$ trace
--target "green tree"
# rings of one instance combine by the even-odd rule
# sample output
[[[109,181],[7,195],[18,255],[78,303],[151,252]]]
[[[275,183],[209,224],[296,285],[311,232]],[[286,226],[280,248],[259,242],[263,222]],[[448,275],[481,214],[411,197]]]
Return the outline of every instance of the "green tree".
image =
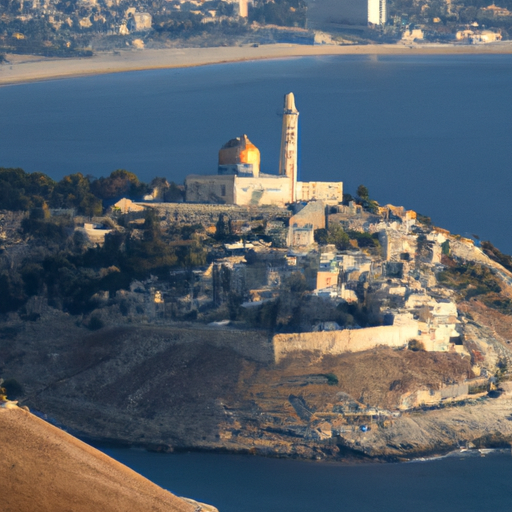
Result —
[[[360,184],[357,190],[357,194],[360,198],[364,200],[368,200],[369,198],[369,192],[366,186]]]
[[[328,229],[323,229],[323,228],[315,230],[314,236],[316,242],[322,245],[329,244],[334,244],[338,250],[344,250],[350,247],[350,242],[349,237],[347,234],[339,224],[330,224]]]
[[[146,184],[140,182],[138,178],[135,174],[123,169],[113,171],[108,178],[101,177],[91,183],[91,192],[97,197],[104,200],[119,199],[123,197],[136,198],[140,197],[149,191]]]
[[[91,190],[91,186],[89,180],[80,173],[76,173],[65,177],[56,185],[52,200],[53,207],[66,208],[76,208],[79,214],[91,216],[101,215],[102,211],[102,204],[101,200],[94,196]]]
[[[27,173],[21,169],[17,168],[0,168],[0,209],[4,209],[13,211],[20,210],[27,211],[35,207],[41,207],[51,199],[55,184],[52,179],[41,173]]]
[[[230,238],[231,232],[229,222],[229,218],[226,214],[222,213],[219,216],[216,227],[215,239],[219,241],[225,241]]]
[[[344,250],[350,247],[350,242],[348,234],[344,230],[339,224],[331,224],[329,227],[329,235],[328,242],[334,244],[338,250]]]

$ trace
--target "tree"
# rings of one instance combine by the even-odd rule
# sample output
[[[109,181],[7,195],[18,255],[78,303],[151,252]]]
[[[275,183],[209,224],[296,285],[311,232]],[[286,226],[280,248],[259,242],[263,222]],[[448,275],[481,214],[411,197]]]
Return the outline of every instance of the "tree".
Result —
[[[297,271],[292,273],[285,281],[285,287],[293,294],[301,294],[305,292],[309,289],[305,276],[300,272]]]
[[[53,207],[68,208],[76,208],[79,214],[91,216],[97,215],[101,215],[102,211],[102,203],[91,191],[91,185],[88,179],[80,173],[76,173],[65,177],[56,185],[52,200]]]
[[[91,190],[96,197],[107,200],[116,199],[120,199],[126,196],[130,198],[136,198],[145,194],[148,190],[147,184],[139,182],[138,178],[135,174],[123,169],[114,170],[107,178],[102,177],[96,180],[91,183]]]
[[[328,241],[336,246],[337,250],[343,250],[347,249],[350,245],[350,241],[348,235],[340,225],[336,224],[331,224],[329,227],[329,236]]]
[[[323,245],[328,244],[334,244],[338,250],[343,250],[347,249],[350,245],[349,237],[347,234],[339,224],[330,224],[329,229],[323,229],[323,228],[315,230],[314,236],[316,242]]]
[[[360,184],[357,190],[357,194],[360,198],[364,200],[368,200],[369,198],[369,192],[366,186]]]
[[[41,207],[51,199],[55,186],[55,182],[45,174],[39,173],[27,173],[19,168],[0,168],[0,209],[12,210],[29,210],[35,207]]]
[[[219,216],[216,227],[215,239],[219,241],[223,241],[227,240],[230,236],[229,218],[226,214],[222,213]]]
[[[419,351],[425,351],[425,347],[423,342],[420,340],[415,339],[411,339],[408,343],[408,349],[412,351],[418,352]]]

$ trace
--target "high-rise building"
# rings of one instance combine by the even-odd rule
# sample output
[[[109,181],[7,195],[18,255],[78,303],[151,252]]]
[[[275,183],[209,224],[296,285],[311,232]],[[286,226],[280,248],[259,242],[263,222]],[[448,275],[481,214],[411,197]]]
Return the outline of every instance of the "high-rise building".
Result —
[[[387,9],[386,0],[368,0],[368,23],[375,25],[384,25],[387,20]]]
[[[285,94],[284,103],[281,144],[279,167],[279,175],[285,175],[291,179],[291,202],[296,201],[297,168],[298,140],[298,119],[299,113],[295,106],[294,93]]]
[[[247,18],[248,16],[248,0],[239,0],[238,4],[239,6],[239,16]]]

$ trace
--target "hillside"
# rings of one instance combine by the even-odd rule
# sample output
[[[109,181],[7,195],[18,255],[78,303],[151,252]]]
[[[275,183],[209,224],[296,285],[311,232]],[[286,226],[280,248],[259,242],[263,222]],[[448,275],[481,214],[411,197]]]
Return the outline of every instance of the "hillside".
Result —
[[[503,443],[512,438],[512,424],[508,419],[512,411],[512,401],[504,395],[500,399],[482,398],[467,401],[464,406],[430,410],[421,408],[398,412],[404,399],[424,389],[437,389],[472,376],[470,360],[453,353],[398,351],[387,348],[332,356],[305,353],[288,357],[278,364],[272,362],[268,336],[264,332],[185,326],[142,326],[105,328],[93,333],[75,325],[68,316],[56,313],[50,318],[28,326],[7,344],[3,342],[4,374],[16,375],[26,386],[23,402],[89,439],[120,442],[161,451],[204,449],[311,458],[344,458],[358,453],[391,460],[452,449],[465,441],[486,446],[485,435],[493,434],[486,440]],[[476,332],[482,342],[493,343],[489,330],[482,325]],[[363,434],[359,426],[372,421],[371,431]],[[489,345],[487,357],[500,347]]]
[[[115,441],[161,451],[199,449],[257,453],[262,455],[341,459],[348,454],[395,460],[456,448],[461,444],[490,445],[511,443],[512,352],[510,348],[512,301],[512,259],[488,242],[465,238],[432,225],[430,218],[403,207],[377,204],[363,185],[334,206],[312,201],[296,214],[291,207],[177,203],[184,188],[157,178],[148,186],[131,173],[119,170],[100,180],[72,174],[57,183],[41,174],[26,174],[20,169],[1,169],[0,224],[0,374],[9,397],[40,412],[84,438]],[[307,219],[307,237],[295,237],[298,217]],[[160,201],[132,202],[119,197],[147,195]]]
[[[2,456],[0,460],[0,478],[2,482],[2,491],[0,495],[0,509],[4,512],[59,512],[63,511],[142,512],[152,511],[173,512],[197,512],[202,509],[171,494],[111,458],[22,409],[8,403],[0,408],[0,430],[2,434]]]

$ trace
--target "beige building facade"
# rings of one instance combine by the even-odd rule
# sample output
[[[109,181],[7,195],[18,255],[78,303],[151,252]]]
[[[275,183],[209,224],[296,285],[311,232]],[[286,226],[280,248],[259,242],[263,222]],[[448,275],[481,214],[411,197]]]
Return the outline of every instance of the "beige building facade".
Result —
[[[186,195],[186,202],[197,203],[232,204],[247,206],[269,205],[284,206],[289,202],[291,181],[286,177],[261,174],[257,177],[242,177],[235,175],[222,175],[214,176],[192,175],[187,177],[185,181]]]
[[[298,120],[299,113],[296,108],[293,92],[285,95],[279,170],[278,175],[260,173],[260,152],[245,134],[229,141],[219,150],[218,175],[189,175],[185,181],[185,201],[193,203],[233,204],[242,206],[259,205],[268,205],[283,206],[297,202],[322,201],[326,204],[333,205],[341,203],[343,199],[343,182],[297,182]]]

